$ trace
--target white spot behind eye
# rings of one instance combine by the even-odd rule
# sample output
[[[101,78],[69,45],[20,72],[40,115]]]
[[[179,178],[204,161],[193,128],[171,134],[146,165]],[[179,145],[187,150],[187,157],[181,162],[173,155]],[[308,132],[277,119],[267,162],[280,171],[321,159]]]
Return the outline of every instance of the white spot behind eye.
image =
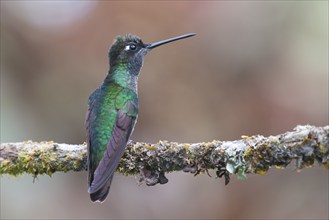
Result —
[[[130,50],[130,45],[126,45],[124,49],[126,51]]]

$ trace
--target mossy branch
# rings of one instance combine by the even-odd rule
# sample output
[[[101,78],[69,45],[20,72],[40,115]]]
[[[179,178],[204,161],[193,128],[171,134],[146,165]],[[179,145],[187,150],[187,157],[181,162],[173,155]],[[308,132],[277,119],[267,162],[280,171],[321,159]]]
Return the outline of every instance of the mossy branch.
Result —
[[[139,175],[141,181],[145,181],[147,185],[162,184],[168,181],[163,173],[182,170],[196,175],[214,168],[218,177],[224,176],[227,184],[229,180],[229,174],[237,174],[239,178],[243,178],[249,173],[264,174],[271,167],[283,168],[287,166],[294,160],[297,169],[313,166],[315,161],[326,168],[329,169],[329,126],[321,127],[307,126],[298,126],[292,131],[279,135],[266,137],[260,135],[250,136],[242,136],[242,139],[233,141],[217,141],[198,143],[180,143],[163,141],[153,144],[138,142],[133,142],[128,145],[125,153],[121,160],[117,171],[126,175]],[[87,162],[86,151],[86,145],[73,145],[50,142],[37,142],[27,141],[16,143],[2,143],[0,147],[0,174],[17,175],[27,173],[36,176],[42,174],[52,175],[54,172],[85,171]]]

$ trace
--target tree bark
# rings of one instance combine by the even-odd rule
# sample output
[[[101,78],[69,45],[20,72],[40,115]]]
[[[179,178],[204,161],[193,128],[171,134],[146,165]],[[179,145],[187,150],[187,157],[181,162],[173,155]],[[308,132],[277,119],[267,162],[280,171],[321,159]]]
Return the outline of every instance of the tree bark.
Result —
[[[228,184],[230,174],[237,174],[239,178],[245,178],[247,173],[265,174],[270,167],[285,168],[294,160],[297,170],[313,166],[316,161],[325,168],[329,169],[329,126],[319,127],[307,125],[298,126],[292,131],[279,135],[266,137],[260,135],[250,136],[242,136],[240,140],[230,141],[223,141],[215,140],[211,142],[193,143],[180,143],[163,141],[153,144],[141,142],[133,142],[129,143],[117,169],[117,171],[125,175],[138,175],[141,182],[145,181],[147,185],[163,184],[168,181],[164,174],[170,172],[182,170],[196,175],[202,172],[206,172],[210,169],[215,169],[218,177],[225,176],[225,183]],[[87,159],[86,144],[76,145],[64,144],[52,142],[40,142],[27,141],[15,143],[2,143],[0,147],[0,174],[7,174],[16,176],[25,173],[35,176],[43,174],[51,175],[55,172],[85,171],[87,166]]]

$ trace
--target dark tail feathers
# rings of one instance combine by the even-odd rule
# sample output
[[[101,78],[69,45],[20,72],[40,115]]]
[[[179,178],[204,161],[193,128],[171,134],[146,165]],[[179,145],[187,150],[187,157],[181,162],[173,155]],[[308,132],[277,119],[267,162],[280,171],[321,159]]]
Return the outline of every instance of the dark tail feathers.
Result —
[[[91,200],[94,202],[98,201],[99,202],[103,202],[106,198],[109,192],[110,187],[104,187],[102,188],[96,192],[95,193],[91,193],[90,196]]]
[[[106,198],[109,192],[111,184],[113,178],[113,174],[111,177],[104,186],[97,191],[93,193],[90,193],[90,197],[92,201],[93,202],[97,202],[95,201],[102,202],[106,199]]]

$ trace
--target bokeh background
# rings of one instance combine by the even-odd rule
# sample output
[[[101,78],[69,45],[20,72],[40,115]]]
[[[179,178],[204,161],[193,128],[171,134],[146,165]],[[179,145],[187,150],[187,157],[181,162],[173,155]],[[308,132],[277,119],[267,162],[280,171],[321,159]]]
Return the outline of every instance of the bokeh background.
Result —
[[[198,36],[157,48],[146,57],[139,81],[139,118],[132,139],[136,141],[156,142],[160,139],[181,142],[199,142],[217,139],[234,140],[243,135],[261,134],[265,135],[278,134],[293,129],[297,124],[328,125],[328,1],[160,1],[1,1],[1,142],[16,142],[30,139],[36,141],[48,140],[76,144],[85,142],[84,120],[88,96],[103,80],[108,69],[108,49],[116,36],[130,33],[138,35],[146,42],[153,42],[186,33],[197,32]],[[114,179],[109,197],[104,204],[92,204],[87,193],[87,172],[57,173],[51,177],[41,176],[34,182],[31,176],[10,177],[5,175],[1,177],[1,218],[86,219],[110,218],[121,219],[193,219],[218,218],[281,219],[328,219],[328,171],[316,166],[298,173],[292,167],[285,170],[272,169],[265,175],[250,175],[244,182],[233,177],[229,186],[224,186],[224,180],[202,174],[196,177],[180,172],[168,174],[169,184],[150,187],[137,184],[135,178],[117,174]]]

